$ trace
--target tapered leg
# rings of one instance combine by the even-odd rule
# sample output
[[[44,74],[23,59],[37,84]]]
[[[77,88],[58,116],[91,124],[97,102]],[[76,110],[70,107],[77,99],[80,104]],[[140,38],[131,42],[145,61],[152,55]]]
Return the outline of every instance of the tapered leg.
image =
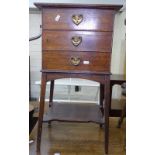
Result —
[[[54,80],[52,80],[50,84],[50,90],[49,103],[49,107],[51,107],[53,102],[53,98],[54,84]]]
[[[108,75],[106,78],[105,86],[104,89],[105,87],[104,91],[105,97],[104,109],[105,123],[105,129],[104,127],[105,133],[105,154],[108,154],[108,150],[109,138],[109,111],[110,97],[110,78]]]
[[[50,89],[49,102],[49,106],[50,108],[53,104],[53,99],[54,85],[54,80],[51,80],[50,85]],[[51,127],[51,121],[48,121],[48,126]]]
[[[42,130],[42,125],[44,110],[44,105],[46,86],[46,73],[42,73],[41,87],[40,100],[39,115],[38,122],[38,126],[37,141],[37,152],[40,152],[41,136]]]
[[[102,84],[100,84],[100,108],[103,114],[103,107],[104,93],[104,85]]]
[[[111,110],[111,108],[112,96],[113,85],[114,84],[110,83],[110,95],[109,108],[109,113]]]
[[[104,98],[104,85],[102,84],[100,84],[100,109],[102,113],[103,116],[104,114],[103,102]],[[103,127],[102,123],[101,125],[100,123],[100,127]]]

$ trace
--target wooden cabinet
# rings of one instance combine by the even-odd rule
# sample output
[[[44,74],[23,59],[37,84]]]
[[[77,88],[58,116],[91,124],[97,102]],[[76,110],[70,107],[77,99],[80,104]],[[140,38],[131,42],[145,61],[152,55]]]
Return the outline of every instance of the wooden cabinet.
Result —
[[[34,4],[42,10],[42,72],[41,95],[40,101],[39,120],[38,126],[37,147],[37,151],[40,151],[41,136],[42,128],[42,122],[57,121],[80,122],[94,122],[104,126],[105,136],[104,141],[105,149],[105,153],[108,153],[109,122],[109,112],[110,90],[110,68],[112,45],[113,28],[114,18],[116,11],[122,7],[119,5],[95,5],[61,4],[39,3]],[[104,87],[104,91],[100,93],[104,95],[104,106],[101,101],[100,105],[84,104],[61,104],[53,103],[52,100],[53,96],[54,80],[60,78],[80,78],[97,81]],[[48,112],[44,115],[44,104],[46,85],[46,81],[51,81],[50,94],[50,107]]]

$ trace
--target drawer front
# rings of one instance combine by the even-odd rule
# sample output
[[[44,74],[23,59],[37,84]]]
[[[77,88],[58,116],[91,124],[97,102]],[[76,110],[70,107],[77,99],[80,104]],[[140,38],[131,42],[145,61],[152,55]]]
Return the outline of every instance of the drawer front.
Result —
[[[48,52],[44,51],[43,54],[43,60],[42,65],[43,69],[51,70],[55,70],[72,71],[78,71],[103,72],[108,72],[110,71],[110,67],[111,53],[107,52],[108,53],[96,52],[72,52],[56,51]]]
[[[81,31],[67,31],[69,32],[61,31],[43,31],[43,35],[42,46],[43,50],[65,50],[70,51],[68,50],[75,51],[94,51],[107,52],[111,52],[112,48],[112,32],[99,32]]]
[[[112,10],[92,9],[87,9],[73,8],[75,9],[70,8],[64,9],[66,8],[58,8],[60,9],[54,8],[50,9],[46,8],[44,9],[43,10],[43,29],[65,30],[88,30],[107,31],[113,31],[113,25],[114,15],[114,11]]]

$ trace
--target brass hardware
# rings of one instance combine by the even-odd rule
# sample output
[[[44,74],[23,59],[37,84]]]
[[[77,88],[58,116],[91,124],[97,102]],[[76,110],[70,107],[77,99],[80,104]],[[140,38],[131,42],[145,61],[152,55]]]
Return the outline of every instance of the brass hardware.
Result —
[[[78,66],[80,64],[80,60],[81,61],[79,57],[74,56],[73,55],[70,59],[71,64],[75,66]]]
[[[74,24],[78,25],[82,22],[83,18],[83,15],[73,15],[72,18],[72,20]]]
[[[82,41],[82,37],[78,36],[74,36],[73,38],[72,36],[71,42],[72,40],[72,44],[75,46],[78,46]]]

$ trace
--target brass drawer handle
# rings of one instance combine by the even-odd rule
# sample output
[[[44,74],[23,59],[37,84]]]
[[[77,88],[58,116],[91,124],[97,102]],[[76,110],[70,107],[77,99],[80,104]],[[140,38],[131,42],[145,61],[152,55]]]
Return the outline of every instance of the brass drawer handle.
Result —
[[[81,15],[74,15],[72,16],[72,20],[74,24],[78,25],[82,22],[83,18],[83,15],[79,14]]]
[[[73,56],[70,58],[70,63],[75,66],[78,66],[79,65],[81,60],[80,59],[79,57]]]
[[[75,36],[71,38],[72,43],[74,46],[78,46],[82,41],[82,37],[78,36]]]

